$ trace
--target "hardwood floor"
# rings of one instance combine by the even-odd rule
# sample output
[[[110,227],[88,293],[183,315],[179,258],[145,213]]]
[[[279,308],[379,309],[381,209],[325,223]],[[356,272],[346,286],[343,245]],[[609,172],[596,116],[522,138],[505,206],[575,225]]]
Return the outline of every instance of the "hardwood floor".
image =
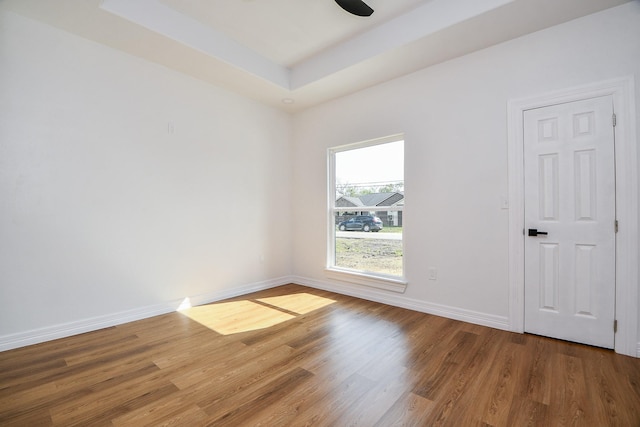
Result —
[[[234,299],[113,327],[90,333],[0,353],[0,426],[80,425],[291,426],[527,426],[640,426],[640,360],[618,355],[611,351],[529,335],[510,333],[294,285],[288,285]]]

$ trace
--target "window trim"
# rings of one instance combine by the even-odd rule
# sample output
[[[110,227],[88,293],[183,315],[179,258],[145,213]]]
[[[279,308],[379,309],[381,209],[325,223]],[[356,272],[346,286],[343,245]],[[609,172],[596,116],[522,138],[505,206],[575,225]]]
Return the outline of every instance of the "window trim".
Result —
[[[388,275],[387,274],[344,268],[335,265],[335,213],[345,209],[336,206],[336,171],[335,158],[337,153],[394,142],[405,141],[404,134],[400,133],[380,138],[328,148],[327,153],[327,174],[328,178],[327,195],[327,237],[326,270],[327,277],[338,280],[395,292],[404,292],[408,283],[405,277],[405,240],[403,235],[402,244],[403,255],[402,260],[402,276]],[[386,211],[395,211],[404,212],[404,200],[402,206],[384,207]],[[364,206],[366,207],[358,207],[358,211],[373,211],[380,210],[380,207]]]

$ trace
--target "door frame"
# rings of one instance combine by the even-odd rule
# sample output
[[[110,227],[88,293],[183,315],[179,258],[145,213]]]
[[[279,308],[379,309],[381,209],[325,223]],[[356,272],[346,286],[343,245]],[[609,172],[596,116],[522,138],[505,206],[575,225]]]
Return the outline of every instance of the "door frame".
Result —
[[[640,345],[638,341],[638,301],[639,291],[637,262],[639,258],[638,235],[638,184],[636,138],[635,92],[633,76],[629,76],[551,92],[535,96],[508,101],[508,172],[509,196],[509,327],[512,332],[524,333],[524,243],[524,156],[523,152],[524,136],[524,112],[532,109],[608,95],[612,95],[617,122],[615,129],[616,216],[619,223],[619,230],[616,236],[616,318],[618,326],[615,336],[615,352],[629,356],[640,357]]]

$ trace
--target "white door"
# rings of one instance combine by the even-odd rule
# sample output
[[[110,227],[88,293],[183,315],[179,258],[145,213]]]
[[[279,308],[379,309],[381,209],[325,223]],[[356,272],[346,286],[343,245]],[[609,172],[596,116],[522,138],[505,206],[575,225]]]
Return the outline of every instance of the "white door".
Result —
[[[615,177],[613,103],[611,95],[524,111],[525,262],[525,331],[536,334],[608,348],[614,348],[615,285]]]

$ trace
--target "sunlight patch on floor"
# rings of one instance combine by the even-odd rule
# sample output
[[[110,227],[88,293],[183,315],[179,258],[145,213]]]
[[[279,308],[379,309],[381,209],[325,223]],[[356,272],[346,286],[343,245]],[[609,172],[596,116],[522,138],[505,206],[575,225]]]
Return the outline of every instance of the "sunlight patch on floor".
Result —
[[[292,312],[299,314],[305,314],[315,310],[329,305],[335,303],[335,301],[330,299],[306,293],[297,293],[295,294],[285,295],[281,296],[264,298],[257,299],[257,301]]]
[[[305,293],[294,294],[250,300],[245,300],[216,303],[193,307],[183,303],[179,312],[194,321],[222,335],[226,335],[251,331],[267,328],[294,318],[298,315],[307,313],[334,303],[334,300]]]
[[[294,318],[296,316],[247,300],[228,302],[193,307],[180,312],[193,320],[221,334],[226,335],[266,328]]]

